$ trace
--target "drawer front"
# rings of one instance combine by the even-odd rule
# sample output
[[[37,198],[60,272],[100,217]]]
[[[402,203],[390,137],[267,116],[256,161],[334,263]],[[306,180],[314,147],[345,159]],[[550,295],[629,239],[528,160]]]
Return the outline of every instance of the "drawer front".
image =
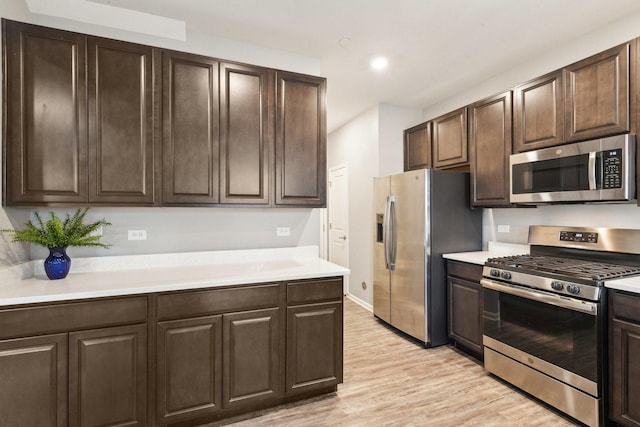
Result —
[[[245,287],[235,287],[220,289],[162,294],[158,295],[158,320],[164,320],[200,316],[220,313],[280,306],[280,284],[272,284],[256,285]]]
[[[636,296],[615,292],[610,292],[609,301],[609,308],[614,318],[624,319],[640,323],[640,296]]]
[[[343,296],[343,281],[342,277],[334,277],[323,279],[314,279],[305,281],[287,282],[287,305],[304,304],[312,302],[342,300]]]
[[[471,281],[478,282],[482,279],[482,272],[483,266],[469,263],[447,260],[447,275],[454,276],[466,279]]]
[[[147,296],[122,298],[58,304],[52,304],[0,310],[0,339],[15,337],[19,337],[97,328],[124,324],[143,323],[147,321]]]

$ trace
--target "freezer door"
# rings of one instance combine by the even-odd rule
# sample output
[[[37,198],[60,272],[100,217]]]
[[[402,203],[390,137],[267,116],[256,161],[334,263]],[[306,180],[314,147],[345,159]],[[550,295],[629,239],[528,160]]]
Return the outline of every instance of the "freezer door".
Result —
[[[374,178],[374,205],[375,225],[373,242],[374,248],[373,304],[374,315],[389,323],[391,322],[390,311],[390,272],[385,261],[386,255],[388,256],[385,234],[388,234],[387,225],[388,216],[387,211],[390,186],[390,177]]]
[[[395,251],[395,269],[391,271],[390,299],[391,303],[391,324],[406,333],[425,342],[429,341],[426,331],[425,310],[425,253],[426,237],[425,233],[426,215],[426,206],[425,201],[428,176],[428,170],[420,170],[391,176],[391,194],[395,199],[394,231]]]

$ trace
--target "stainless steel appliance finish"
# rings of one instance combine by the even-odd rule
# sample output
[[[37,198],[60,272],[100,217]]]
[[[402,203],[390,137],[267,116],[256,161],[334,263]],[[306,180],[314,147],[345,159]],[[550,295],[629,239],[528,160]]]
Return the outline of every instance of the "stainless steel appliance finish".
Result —
[[[559,146],[510,155],[510,202],[515,203],[529,204],[575,202],[629,201],[636,198],[635,177],[636,136],[627,134]]]
[[[375,214],[373,303],[375,316],[429,346],[441,345],[447,342],[446,301],[446,273],[442,253],[480,250],[482,245],[482,227],[481,210],[470,210],[469,205],[469,173],[425,169],[374,179],[374,202]]]
[[[588,425],[602,425],[606,416],[604,408],[607,393],[604,348],[606,337],[606,290],[603,283],[609,279],[640,274],[640,230],[574,227],[531,226],[529,232],[530,254],[488,259],[483,270],[484,325],[485,369],[497,375]]]

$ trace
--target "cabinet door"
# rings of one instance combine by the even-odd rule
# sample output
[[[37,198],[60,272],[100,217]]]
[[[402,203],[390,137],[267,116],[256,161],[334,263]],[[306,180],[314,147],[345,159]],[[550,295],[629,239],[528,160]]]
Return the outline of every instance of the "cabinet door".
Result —
[[[482,308],[482,289],[481,284],[449,276],[448,281],[449,307],[449,336],[464,347],[471,351],[476,356],[481,358],[483,351],[482,337],[483,333]]]
[[[220,203],[257,204],[269,204],[269,168],[273,143],[273,125],[270,118],[273,110],[273,74],[264,68],[226,63],[220,63]]]
[[[286,373],[286,393],[292,393],[318,389],[334,386],[342,382],[343,368],[342,364],[343,346],[343,308],[342,303],[321,303],[317,304],[288,307],[287,312],[287,350]]]
[[[69,426],[105,426],[109,425],[128,426],[146,426],[147,342],[147,325],[133,325],[69,333]]]
[[[427,122],[411,128],[404,131],[404,170],[406,171],[427,168],[431,167],[431,123]]]
[[[275,160],[276,168],[276,205],[298,205],[324,207],[326,200],[326,79],[279,71],[277,75],[277,99]]]
[[[612,372],[610,374],[611,378],[610,417],[615,421],[626,426],[640,426],[640,389],[640,324],[632,323],[615,318],[612,323],[611,336],[612,345],[609,351],[611,359]]]
[[[157,386],[156,419],[157,424],[163,424],[186,420],[213,413],[221,409],[222,399],[222,375],[222,316],[217,315],[193,319],[159,322],[157,328],[157,367],[156,382]]]
[[[563,144],[564,120],[563,74],[561,69],[518,86],[514,90],[514,135],[513,148],[515,153]]]
[[[463,166],[468,164],[467,125],[467,108],[465,107],[442,116],[433,120],[432,139],[433,137],[432,156],[433,168],[442,168]]]
[[[223,315],[223,334],[224,338],[223,349],[223,406],[227,408],[238,407],[271,398],[280,397],[281,392],[280,379],[281,354],[280,345],[280,312],[277,308]]]
[[[469,136],[470,157],[472,206],[508,206],[510,195],[510,182],[509,159],[512,144],[511,121],[512,114],[511,103],[512,93],[510,91],[475,103],[470,109],[470,125]]]
[[[152,204],[154,199],[153,178],[154,171],[153,158],[152,56],[154,51],[151,47],[100,38],[88,37],[89,132],[89,202],[112,203]]]
[[[162,203],[202,203],[209,204],[218,202],[219,123],[218,76],[218,62],[208,58],[174,52],[162,52],[163,76],[163,134]]]
[[[86,127],[86,100],[85,55],[86,39],[83,35],[8,21],[4,21],[5,52],[6,134],[6,160],[5,201],[7,205],[87,202],[86,160],[87,152]]]
[[[573,141],[599,137],[617,133],[629,132],[629,53],[630,45],[627,43],[576,63],[566,68],[565,97],[566,101],[565,121],[566,119],[565,141]]]
[[[42,426],[61,427],[67,425],[67,334],[61,334],[38,337],[0,341],[0,418],[4,426]]]

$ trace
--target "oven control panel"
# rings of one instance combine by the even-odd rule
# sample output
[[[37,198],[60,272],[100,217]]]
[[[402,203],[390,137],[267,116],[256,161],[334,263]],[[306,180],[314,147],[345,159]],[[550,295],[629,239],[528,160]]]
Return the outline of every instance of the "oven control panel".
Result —
[[[559,240],[561,241],[578,242],[588,243],[592,243],[596,244],[598,241],[598,233],[592,232],[586,232],[564,231],[560,231],[560,235]]]

